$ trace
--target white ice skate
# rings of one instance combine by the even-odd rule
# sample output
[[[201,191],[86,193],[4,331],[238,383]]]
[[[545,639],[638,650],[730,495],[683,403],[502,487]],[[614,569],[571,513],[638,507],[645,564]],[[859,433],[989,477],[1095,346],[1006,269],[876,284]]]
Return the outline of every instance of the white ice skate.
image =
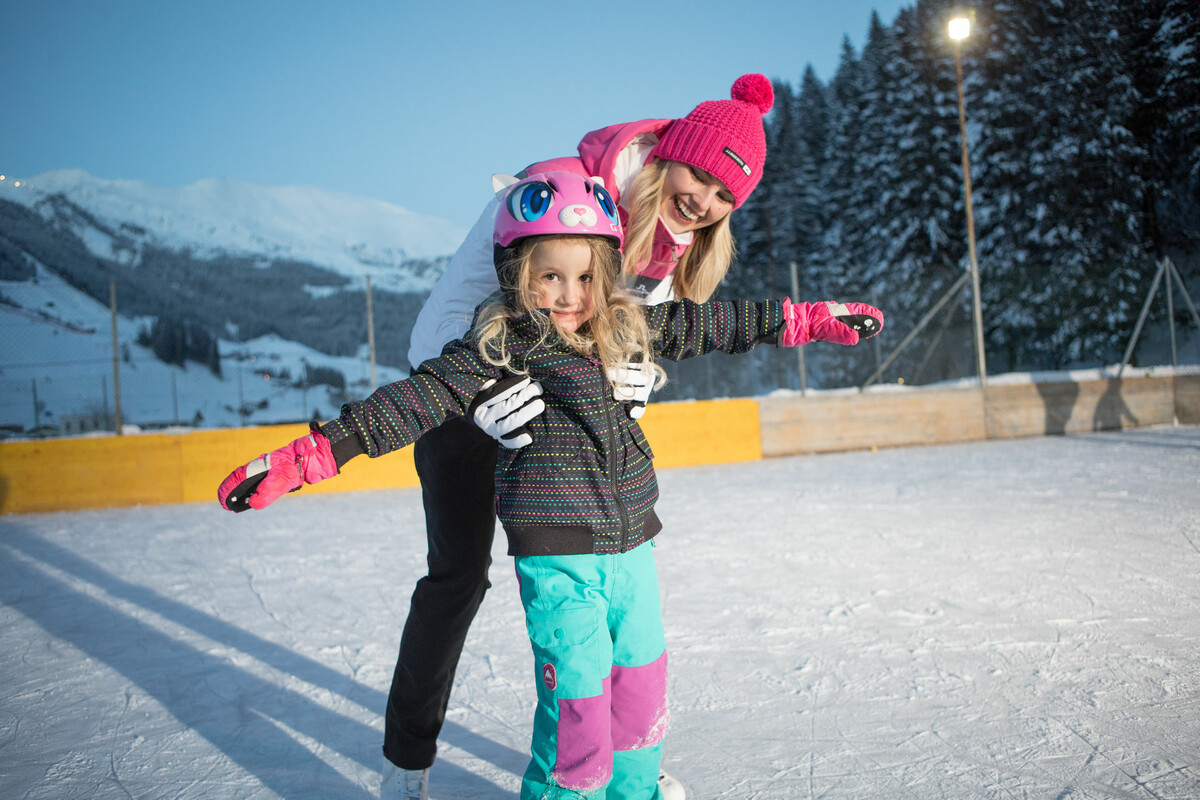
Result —
[[[658,783],[659,792],[662,800],[686,800],[686,792],[682,783],[665,772],[660,772]]]
[[[380,800],[429,800],[428,789],[429,770],[409,770],[401,769],[384,758],[380,794]]]

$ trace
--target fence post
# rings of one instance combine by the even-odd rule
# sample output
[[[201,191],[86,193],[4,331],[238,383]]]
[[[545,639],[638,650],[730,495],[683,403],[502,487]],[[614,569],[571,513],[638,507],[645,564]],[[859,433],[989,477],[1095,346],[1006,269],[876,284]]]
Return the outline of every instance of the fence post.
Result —
[[[371,391],[373,394],[377,387],[376,370],[375,341],[373,319],[372,302],[371,279],[369,275],[366,278],[366,307],[370,369]]]
[[[1170,340],[1172,359],[1172,368],[1177,367],[1177,355],[1175,325],[1174,314],[1174,303],[1171,276],[1167,274],[1165,282],[1166,297],[1168,314],[1168,320],[1170,335]]]
[[[1181,293],[1198,329],[1200,329],[1200,313],[1198,313],[1195,305],[1179,272],[1169,257],[1165,261],[1167,268],[1177,281]]]
[[[942,297],[925,315],[917,325],[901,342],[860,388],[860,391],[864,390],[875,382],[892,362],[927,325],[953,295],[958,292],[971,276],[969,272],[964,272],[960,277]]]
[[[111,317],[114,388],[115,424],[117,437],[122,435],[122,427],[121,400],[119,368],[118,319],[115,280],[110,280],[109,284],[110,294],[110,305]]]
[[[1129,362],[1139,338],[1153,299],[1169,262],[1165,258],[1160,264],[1147,294],[1130,340],[1117,373],[1117,379],[1121,378],[1125,369]]]

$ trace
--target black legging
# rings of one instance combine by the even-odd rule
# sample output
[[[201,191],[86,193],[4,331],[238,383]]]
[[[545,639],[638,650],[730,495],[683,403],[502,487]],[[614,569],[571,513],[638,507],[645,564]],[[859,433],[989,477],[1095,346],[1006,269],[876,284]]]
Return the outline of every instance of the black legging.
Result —
[[[455,418],[422,436],[415,445],[414,459],[422,487],[428,542],[428,573],[414,589],[388,699],[385,720],[384,754],[391,762],[404,769],[422,769],[432,766],[455,674],[467,633],[487,589],[495,522],[494,475],[498,444],[465,418]]]

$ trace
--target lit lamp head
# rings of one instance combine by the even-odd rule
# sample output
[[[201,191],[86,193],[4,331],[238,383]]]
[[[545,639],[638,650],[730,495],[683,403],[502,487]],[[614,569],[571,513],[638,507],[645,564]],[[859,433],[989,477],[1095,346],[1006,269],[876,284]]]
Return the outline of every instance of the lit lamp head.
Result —
[[[970,20],[966,17],[955,17],[949,21],[949,37],[956,41],[960,41],[968,37],[970,33]]]

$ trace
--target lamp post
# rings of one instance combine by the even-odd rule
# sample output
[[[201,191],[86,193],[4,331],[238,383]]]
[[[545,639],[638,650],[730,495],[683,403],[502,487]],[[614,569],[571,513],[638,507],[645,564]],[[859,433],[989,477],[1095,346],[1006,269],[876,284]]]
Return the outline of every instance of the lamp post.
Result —
[[[961,41],[970,35],[970,20],[963,15],[949,20],[949,34],[954,43],[962,160],[969,256],[973,293],[974,335],[978,375],[981,388],[986,386],[986,367],[984,346],[979,272],[976,251],[970,171],[965,116],[965,110],[961,56]]]

